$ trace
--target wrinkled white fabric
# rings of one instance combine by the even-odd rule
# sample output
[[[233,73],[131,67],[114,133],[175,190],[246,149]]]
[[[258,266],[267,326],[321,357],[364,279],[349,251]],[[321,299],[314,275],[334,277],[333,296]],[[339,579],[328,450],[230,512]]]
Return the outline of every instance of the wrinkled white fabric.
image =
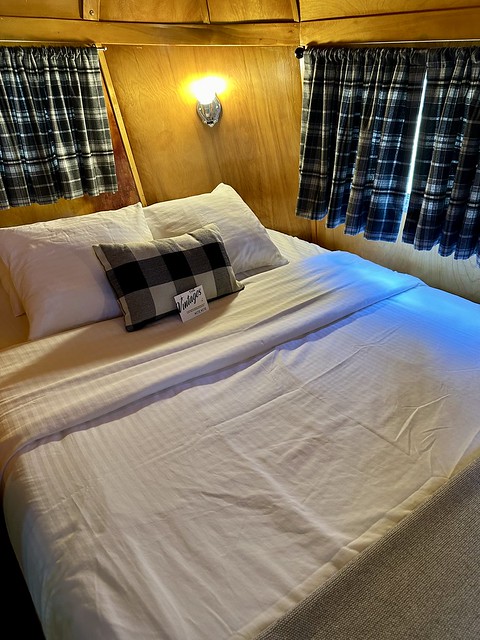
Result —
[[[250,638],[410,511],[479,451],[480,366],[479,307],[347,254],[334,252],[288,265],[247,279],[245,291],[212,304],[208,313],[184,325],[175,317],[133,334],[126,333],[119,318],[0,352],[2,437],[1,456],[6,467],[5,508],[8,525],[47,638],[150,638],[195,639]]]

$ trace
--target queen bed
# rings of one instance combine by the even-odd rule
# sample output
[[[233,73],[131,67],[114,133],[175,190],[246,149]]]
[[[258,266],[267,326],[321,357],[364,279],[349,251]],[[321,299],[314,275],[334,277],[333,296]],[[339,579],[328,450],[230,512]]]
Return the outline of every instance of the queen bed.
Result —
[[[154,205],[0,230],[2,330],[0,411],[3,508],[9,535],[47,639],[145,639],[242,640],[257,638],[478,638],[479,582],[475,549],[478,513],[476,460],[480,451],[480,306],[429,286],[414,277],[391,271],[346,252],[330,251],[264,227],[230,186],[221,184],[211,193]],[[142,288],[132,284],[132,271],[122,283],[126,246],[144,275],[152,241],[164,261],[172,241],[183,259],[191,241],[206,246],[197,229],[207,229],[226,261],[205,276],[185,281],[185,291],[201,283],[207,293],[208,310],[183,323],[175,309],[164,307],[165,281]],[[442,549],[441,575],[430,576],[417,556],[440,558],[435,539]],[[401,585],[402,598],[419,579],[422,583],[410,604],[388,588]],[[382,589],[368,598],[366,581]],[[454,555],[454,547],[466,537],[472,538]],[[372,573],[371,561],[388,574]],[[414,568],[405,587],[405,566]],[[462,503],[454,492],[470,496]],[[178,292],[179,274],[171,276]],[[404,564],[393,562],[398,552]],[[443,524],[456,527],[444,533]]]

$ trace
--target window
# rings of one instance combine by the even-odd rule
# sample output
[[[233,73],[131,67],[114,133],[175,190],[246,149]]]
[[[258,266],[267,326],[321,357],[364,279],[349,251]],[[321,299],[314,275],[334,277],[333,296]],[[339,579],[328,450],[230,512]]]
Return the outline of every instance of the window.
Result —
[[[29,205],[33,203],[46,204],[52,203],[63,197],[68,199],[117,191],[117,183],[113,150],[103,92],[98,54],[95,48],[13,47],[1,47],[0,52],[0,208]]]
[[[352,234],[363,232],[366,239],[395,242],[404,223],[401,239],[419,249],[430,249],[438,244],[439,254],[467,258],[476,253],[480,264],[480,171],[479,167],[480,131],[480,55],[478,47],[465,48],[424,49],[404,48],[326,49],[318,48],[306,49],[304,56],[304,85],[300,158],[300,183],[296,214],[310,219],[326,218],[327,228],[345,224],[345,233]]]

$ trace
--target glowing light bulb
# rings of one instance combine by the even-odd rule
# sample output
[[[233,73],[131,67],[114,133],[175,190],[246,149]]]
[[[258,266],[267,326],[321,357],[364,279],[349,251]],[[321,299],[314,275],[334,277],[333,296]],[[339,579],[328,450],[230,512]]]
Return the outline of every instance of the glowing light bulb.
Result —
[[[198,102],[205,105],[213,102],[217,95],[223,91],[225,87],[225,82],[223,79],[216,76],[208,76],[192,82],[191,89]]]
[[[221,114],[222,108],[216,93],[221,93],[224,89],[226,84],[224,80],[216,76],[208,76],[191,83],[191,90],[197,100],[197,112],[202,121],[210,127],[214,126],[218,121]]]

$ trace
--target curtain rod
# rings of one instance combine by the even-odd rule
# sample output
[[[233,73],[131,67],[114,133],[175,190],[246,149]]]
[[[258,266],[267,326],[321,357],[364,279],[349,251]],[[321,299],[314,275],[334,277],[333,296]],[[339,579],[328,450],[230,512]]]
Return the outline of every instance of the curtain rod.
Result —
[[[382,45],[386,46],[391,45],[412,45],[445,44],[463,43],[480,44],[480,39],[464,38],[466,39],[442,39],[420,40],[371,41],[335,43],[315,43],[309,46],[314,47],[343,47],[377,45]],[[294,53],[297,58],[301,59],[308,45],[301,45],[295,49]]]
[[[107,51],[107,47],[102,45],[103,46],[98,46],[95,44],[81,44],[73,42],[60,42],[56,41],[51,43],[51,45],[59,45],[77,47],[82,48],[80,47],[94,48],[98,51]],[[22,41],[14,40],[16,41],[2,40],[0,37],[0,46],[4,46],[11,41],[12,44],[25,45],[29,43],[33,46],[37,43],[45,44],[45,41]]]

